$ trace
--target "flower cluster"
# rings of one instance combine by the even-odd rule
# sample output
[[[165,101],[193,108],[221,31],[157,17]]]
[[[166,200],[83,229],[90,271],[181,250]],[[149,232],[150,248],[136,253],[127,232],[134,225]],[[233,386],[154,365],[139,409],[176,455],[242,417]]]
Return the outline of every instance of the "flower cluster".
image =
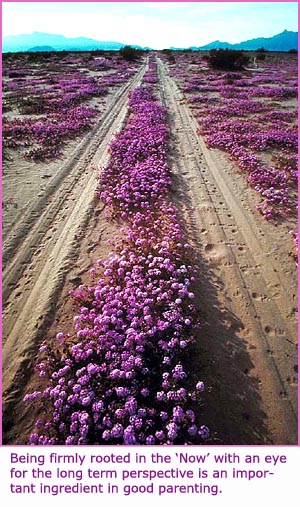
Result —
[[[26,402],[42,396],[46,406],[53,406],[52,418],[38,421],[38,428],[30,437],[30,443],[101,444],[156,444],[189,443],[202,435],[203,428],[195,423],[196,415],[192,408],[204,389],[203,382],[197,381],[192,390],[186,388],[188,375],[183,365],[183,359],[187,360],[196,323],[196,316],[193,304],[194,295],[190,287],[194,274],[191,265],[182,263],[186,255],[187,245],[182,244],[182,239],[178,225],[174,219],[165,220],[166,216],[175,216],[175,209],[171,205],[162,208],[160,214],[153,212],[148,216],[138,213],[128,229],[122,244],[117,245],[107,261],[100,261],[92,273],[98,283],[90,286],[81,286],[72,294],[81,311],[74,319],[76,334],[75,340],[62,333],[57,336],[61,351],[59,356],[44,343],[41,348],[41,359],[37,367],[40,377],[51,377],[50,384],[40,393],[35,392],[26,396]]]
[[[152,59],[154,58],[149,57],[148,70],[144,73],[142,81],[145,84],[156,84],[158,81],[157,72],[157,68],[155,60]]]
[[[99,197],[113,210],[114,214],[126,218],[131,211],[143,209],[145,211],[150,209],[153,202],[156,202],[165,195],[171,182],[166,159],[167,141],[166,113],[165,108],[154,100],[150,87],[138,87],[131,94],[129,105],[129,110],[132,114],[126,127],[110,144],[111,157],[108,166],[101,172]]]
[[[77,106],[70,109],[63,107],[59,113],[53,113],[47,117],[43,117],[37,120],[29,118],[17,118],[13,120],[3,120],[3,134],[4,146],[9,148],[26,147],[35,146],[25,151],[25,156],[34,161],[55,158],[61,154],[61,150],[66,140],[75,138],[90,128],[94,117],[99,114],[96,109],[84,106]]]
[[[176,63],[171,71],[179,83],[194,111],[199,123],[199,133],[203,135],[208,146],[226,151],[237,164],[253,188],[259,192],[263,200],[256,207],[267,220],[295,213],[297,206],[296,200],[297,170],[295,162],[298,140],[296,123],[297,113],[295,106],[287,105],[287,101],[297,97],[296,65],[298,61],[293,57],[286,61],[284,68],[270,60],[259,63],[264,67],[263,72],[247,71],[242,73],[218,71],[213,72],[206,67],[204,61],[197,62],[197,70],[195,71],[195,54],[190,55],[191,63],[187,62],[188,56],[184,54],[184,61],[176,54]]]
[[[23,155],[34,161],[45,160],[58,157],[61,153],[65,142],[70,139],[74,139],[92,127],[99,110],[93,106],[83,104],[97,97],[102,97],[108,94],[110,90],[126,82],[136,70],[136,66],[129,68],[128,62],[122,62],[115,58],[109,63],[108,59],[97,58],[87,59],[85,55],[67,56],[63,59],[57,54],[49,55],[45,62],[38,56],[41,60],[37,70],[35,63],[26,62],[26,56],[19,55],[16,61],[5,61],[3,72],[4,76],[3,85],[3,90],[5,98],[5,111],[14,113],[3,117],[3,143],[4,149],[23,149]],[[98,76],[100,66],[102,71],[106,70],[105,74]],[[23,65],[23,69],[14,68],[19,64]],[[79,71],[79,67],[88,67]],[[113,70],[107,74],[108,68]],[[91,69],[94,75],[89,75]]]
[[[170,182],[167,172],[167,136],[165,112],[149,88],[139,87],[132,92],[129,107],[131,114],[124,130],[111,144],[111,160],[100,176],[100,196],[116,216],[126,219],[121,239],[116,239],[113,250],[106,260],[99,260],[90,273],[95,283],[80,286],[70,294],[80,309],[74,320],[76,336],[60,332],[57,336],[58,346],[51,348],[46,342],[41,345],[39,362],[36,368],[41,379],[48,379],[45,388],[25,396],[25,401],[43,400],[46,415],[36,420],[36,428],[29,438],[32,445],[56,444],[77,445],[87,444],[162,445],[201,443],[209,437],[209,429],[198,421],[198,404],[204,389],[203,381],[190,379],[187,370],[195,330],[198,325],[192,287],[196,271],[192,264],[189,245],[185,243],[174,206],[166,197]],[[144,193],[142,198],[126,184],[127,180]]]

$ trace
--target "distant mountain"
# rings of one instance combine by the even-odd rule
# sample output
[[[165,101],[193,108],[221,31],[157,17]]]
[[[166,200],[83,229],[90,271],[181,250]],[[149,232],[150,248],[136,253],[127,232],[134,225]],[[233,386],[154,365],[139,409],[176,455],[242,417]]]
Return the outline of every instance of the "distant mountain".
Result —
[[[2,49],[3,53],[9,52],[40,51],[61,51],[65,50],[74,51],[81,51],[102,50],[117,51],[126,45],[122,43],[114,42],[100,41],[84,37],[69,38],[64,36],[39,32],[34,32],[31,34],[26,34],[3,37],[2,44]],[[298,49],[298,32],[284,30],[283,32],[267,39],[263,37],[249,40],[236,44],[232,44],[217,40],[206,45],[198,47],[190,47],[189,49],[194,50],[226,49],[255,50],[263,47],[267,50],[272,51],[288,51],[291,49]],[[137,45],[131,46],[137,49],[149,50],[150,48],[144,48]],[[178,48],[172,47],[172,50],[186,49],[188,48]]]
[[[204,46],[200,47],[193,47],[189,49],[196,50],[202,50],[221,49],[227,49],[225,48],[232,49],[236,49],[233,47],[235,46],[231,44],[226,42],[222,42],[218,40],[216,40]]]
[[[283,32],[272,37],[268,38],[263,37],[249,40],[236,44],[231,44],[226,42],[222,42],[218,40],[210,43],[206,45],[199,47],[191,47],[188,49],[197,50],[225,49],[246,50],[256,50],[262,47],[269,51],[288,51],[292,49],[298,49],[298,32],[294,32],[285,30]]]
[[[26,34],[3,37],[2,46],[2,53],[10,52],[41,51],[41,47],[48,47],[53,51],[71,50],[76,51],[105,50],[118,50],[125,46],[125,43],[100,41],[84,37],[68,38],[64,36],[39,32],[34,32],[31,34]],[[148,48],[142,48],[139,46],[131,46],[137,49],[150,49]]]
[[[36,46],[27,50],[29,51],[27,52],[48,52],[55,51],[53,47],[49,46]]]

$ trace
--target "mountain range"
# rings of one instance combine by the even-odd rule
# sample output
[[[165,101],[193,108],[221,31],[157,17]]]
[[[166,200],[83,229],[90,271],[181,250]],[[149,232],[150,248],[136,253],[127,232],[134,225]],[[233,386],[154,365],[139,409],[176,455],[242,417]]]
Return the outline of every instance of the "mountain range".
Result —
[[[112,50],[117,51],[126,45],[118,42],[111,42],[99,41],[84,37],[68,38],[64,36],[39,32],[33,32],[32,34],[28,34],[8,36],[3,37],[2,44],[2,52],[47,51],[58,51],[67,50],[71,51]],[[263,37],[249,40],[235,44],[224,42],[217,40],[206,45],[202,46],[195,46],[188,48],[175,48],[171,47],[172,50],[186,49],[197,50],[224,49],[226,48],[240,50],[256,50],[262,47],[269,51],[287,51],[298,48],[298,32],[284,30],[283,32],[272,37],[267,38]],[[148,50],[151,49],[134,45],[133,48]]]
[[[262,47],[269,51],[287,51],[298,48],[298,32],[291,32],[293,31],[284,30],[283,32],[272,37],[266,38],[265,37],[257,38],[245,41],[235,44],[231,44],[226,42],[222,42],[218,40],[210,43],[206,45],[199,47],[192,47],[188,49],[195,50],[225,49],[244,50],[256,50]]]
[[[2,53],[11,52],[40,51],[45,50],[60,51],[64,50],[75,51],[107,50],[119,50],[126,45],[118,42],[113,42],[99,41],[84,37],[68,38],[64,36],[39,32],[34,32],[31,34],[27,34],[7,36],[3,37],[2,46]],[[135,45],[131,47],[138,49],[148,49]]]

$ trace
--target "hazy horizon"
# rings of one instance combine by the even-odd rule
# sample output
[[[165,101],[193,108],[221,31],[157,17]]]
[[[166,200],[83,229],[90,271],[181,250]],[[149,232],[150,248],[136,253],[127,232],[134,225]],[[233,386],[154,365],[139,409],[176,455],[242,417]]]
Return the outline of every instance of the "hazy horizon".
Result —
[[[150,47],[154,49],[161,49],[173,46],[178,47],[201,46],[217,40],[234,44],[259,37],[271,37],[286,30],[298,31],[298,2],[151,2],[2,2],[2,36],[30,34],[34,32],[41,32],[69,37],[85,37],[101,41],[111,41]]]

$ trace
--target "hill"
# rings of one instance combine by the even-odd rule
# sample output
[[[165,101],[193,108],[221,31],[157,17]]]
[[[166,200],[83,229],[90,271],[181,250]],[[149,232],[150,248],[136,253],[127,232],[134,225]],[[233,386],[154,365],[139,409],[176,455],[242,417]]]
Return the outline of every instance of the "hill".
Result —
[[[85,37],[69,38],[61,35],[51,34],[40,32],[34,32],[31,34],[23,34],[3,37],[2,48],[3,53],[8,52],[40,51],[41,46],[51,48],[52,51],[61,51],[66,50],[79,51],[102,50],[117,51],[126,45],[122,43],[106,41],[99,41]],[[137,49],[149,49],[138,46],[132,46]]]
[[[285,30],[283,32],[272,37],[268,38],[261,37],[245,41],[235,44],[231,44],[226,42],[222,42],[217,40],[206,45],[199,47],[192,47],[188,49],[196,50],[227,49],[244,50],[256,50],[262,47],[269,51],[284,51],[286,52],[292,49],[298,49],[298,32],[294,32]]]

